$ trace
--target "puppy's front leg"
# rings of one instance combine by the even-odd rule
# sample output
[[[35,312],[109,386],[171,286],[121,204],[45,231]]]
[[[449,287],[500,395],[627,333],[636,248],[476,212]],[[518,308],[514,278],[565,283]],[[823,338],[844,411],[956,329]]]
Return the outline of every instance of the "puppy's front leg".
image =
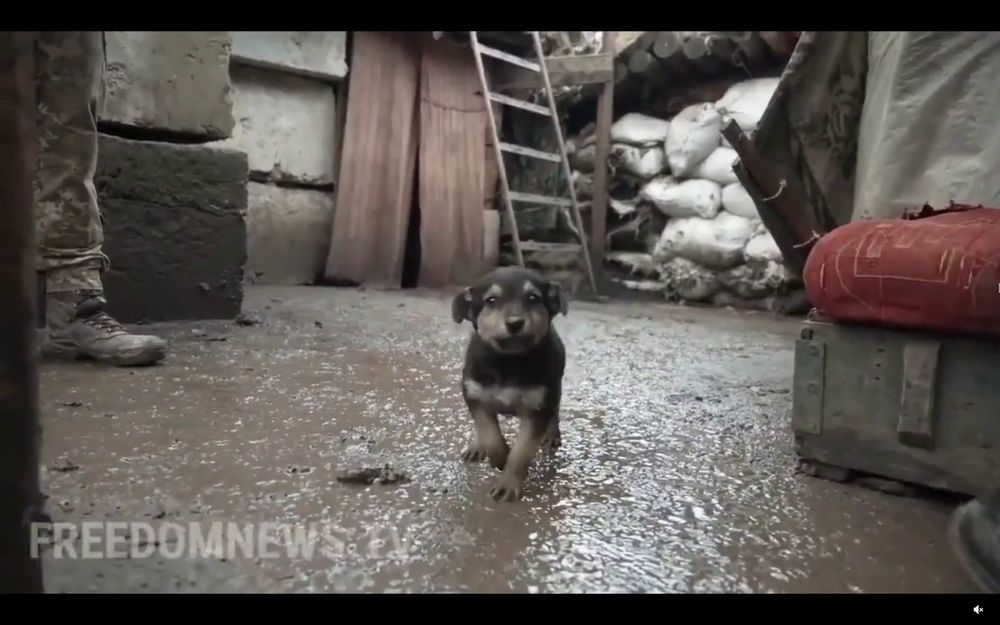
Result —
[[[499,426],[496,413],[487,409],[477,402],[470,402],[468,406],[473,419],[475,441],[461,456],[467,462],[480,462],[488,457],[492,466],[502,469],[507,461],[509,449]]]
[[[548,427],[548,421],[537,414],[521,415],[518,436],[497,486],[491,490],[490,494],[493,499],[503,501],[515,501],[520,499],[523,486],[530,464],[538,452]]]

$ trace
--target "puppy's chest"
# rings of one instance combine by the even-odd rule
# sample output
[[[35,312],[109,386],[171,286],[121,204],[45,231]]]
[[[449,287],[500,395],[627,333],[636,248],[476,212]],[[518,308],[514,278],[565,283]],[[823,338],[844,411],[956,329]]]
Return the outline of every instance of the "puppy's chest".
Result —
[[[532,386],[519,386],[501,382],[495,383],[483,383],[467,377],[463,382],[466,394],[469,399],[482,403],[497,412],[515,414],[527,412],[533,412],[541,410],[547,398],[548,390],[545,386],[538,385]]]

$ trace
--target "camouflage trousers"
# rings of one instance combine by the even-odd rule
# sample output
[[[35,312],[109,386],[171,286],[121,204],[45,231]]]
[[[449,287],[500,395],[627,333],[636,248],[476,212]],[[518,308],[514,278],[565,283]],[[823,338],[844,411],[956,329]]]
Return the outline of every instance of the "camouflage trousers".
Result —
[[[36,239],[38,245],[37,270],[45,272],[47,292],[102,290],[101,273],[107,266],[107,258],[102,254],[103,232],[97,196],[93,180],[97,163],[98,138],[96,125],[97,109],[102,93],[102,76],[104,68],[104,48],[102,31],[86,32],[40,32],[36,41],[35,74],[37,108],[38,160],[34,184]]]

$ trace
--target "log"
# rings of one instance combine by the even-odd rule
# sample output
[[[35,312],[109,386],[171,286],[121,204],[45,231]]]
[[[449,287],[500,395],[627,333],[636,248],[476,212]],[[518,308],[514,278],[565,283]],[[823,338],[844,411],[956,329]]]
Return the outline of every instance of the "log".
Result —
[[[605,254],[605,238],[608,197],[608,170],[607,163],[611,143],[610,132],[613,116],[614,84],[610,82],[604,85],[598,102],[596,125],[596,165],[593,180],[593,193],[591,215],[591,235],[589,243],[593,264],[599,267]],[[607,50],[613,50],[616,33],[607,30],[604,34],[604,44]]]
[[[690,36],[683,41],[683,55],[691,61],[701,74],[706,77],[713,77],[730,72],[733,65],[731,62],[723,62],[713,55],[708,44],[708,36],[698,33]]]

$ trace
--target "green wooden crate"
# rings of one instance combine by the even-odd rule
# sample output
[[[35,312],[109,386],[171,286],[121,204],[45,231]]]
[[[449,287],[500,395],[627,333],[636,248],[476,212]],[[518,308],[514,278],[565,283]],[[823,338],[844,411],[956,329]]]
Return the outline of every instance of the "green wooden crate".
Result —
[[[1000,483],[1000,341],[949,335],[840,324],[811,320],[805,322],[795,348],[792,421],[796,453],[803,459],[883,477],[974,496]]]

